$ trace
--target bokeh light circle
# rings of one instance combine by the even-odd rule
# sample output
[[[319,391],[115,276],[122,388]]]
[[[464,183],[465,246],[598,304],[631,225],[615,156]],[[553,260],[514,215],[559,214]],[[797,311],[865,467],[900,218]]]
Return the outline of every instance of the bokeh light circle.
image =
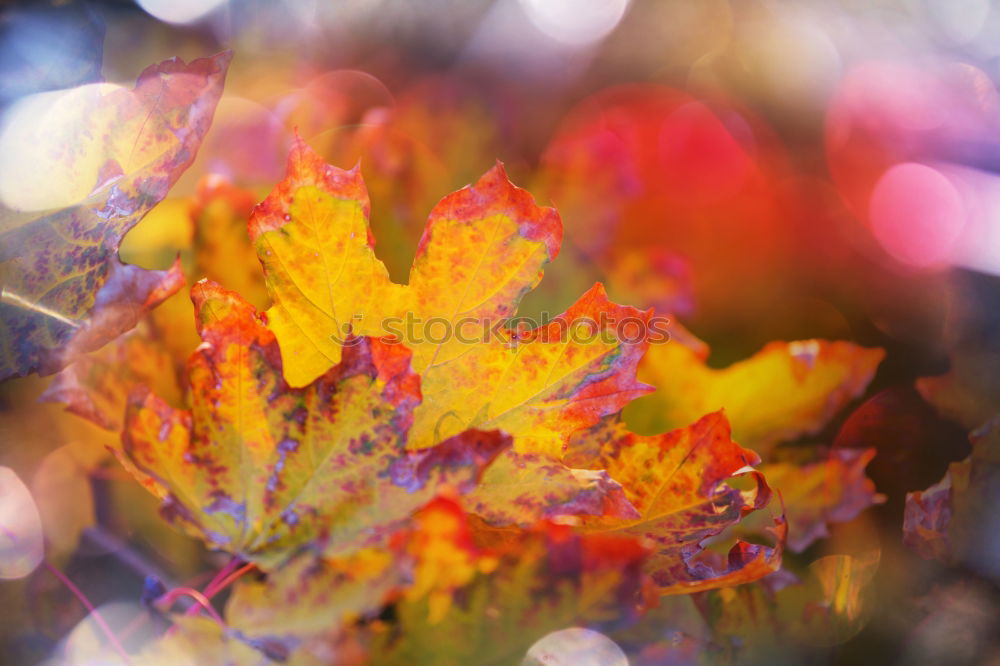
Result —
[[[885,250],[897,260],[915,267],[931,267],[943,264],[949,260],[954,245],[964,225],[965,213],[961,195],[948,178],[937,170],[924,164],[910,162],[896,165],[887,170],[875,186],[869,206],[870,223],[873,233]]]
[[[520,0],[523,8],[534,26],[551,38],[567,45],[580,46],[596,43],[608,35],[620,22],[629,4],[629,0]]]
[[[218,8],[226,4],[227,0],[136,0],[137,4],[148,13],[159,20],[170,23],[181,24],[191,23],[202,18]]]
[[[522,666],[629,666],[628,659],[620,647],[612,640],[600,632],[580,627],[574,627],[549,633],[533,644],[522,662]]]

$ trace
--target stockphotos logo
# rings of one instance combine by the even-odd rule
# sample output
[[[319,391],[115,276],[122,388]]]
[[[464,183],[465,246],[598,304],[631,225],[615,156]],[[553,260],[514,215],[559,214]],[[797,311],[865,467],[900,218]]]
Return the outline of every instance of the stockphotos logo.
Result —
[[[464,344],[488,343],[495,341],[507,343],[532,342],[569,342],[587,344],[597,341],[608,344],[622,343],[627,344],[663,344],[670,340],[668,318],[655,315],[647,319],[635,316],[617,318],[604,312],[596,319],[584,316],[569,319],[564,315],[553,317],[544,312],[538,320],[527,317],[521,317],[491,320],[468,317],[452,321],[442,317],[423,319],[408,312],[405,317],[388,317],[379,322],[379,333],[374,336],[391,343],[414,345],[426,343],[443,344],[455,341]],[[363,318],[363,314],[355,314],[350,321],[344,323],[330,338],[340,345],[356,345],[360,340],[354,333]]]

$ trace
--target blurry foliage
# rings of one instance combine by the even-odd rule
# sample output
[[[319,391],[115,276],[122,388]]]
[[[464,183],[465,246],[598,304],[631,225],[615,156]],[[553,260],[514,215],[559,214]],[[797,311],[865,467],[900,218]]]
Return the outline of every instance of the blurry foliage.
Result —
[[[370,197],[374,252],[395,284],[405,283],[428,215],[442,196],[475,181],[500,158],[513,179],[559,210],[566,232],[561,252],[518,313],[561,312],[599,280],[613,299],[670,316],[672,341],[648,350],[637,375],[658,390],[629,404],[624,418],[641,436],[609,427],[556,463],[543,458],[527,476],[560,483],[530,514],[578,492],[574,510],[613,500],[663,520],[638,543],[617,535],[645,530],[592,516],[499,530],[475,513],[514,497],[507,487],[434,502],[376,547],[331,559],[304,552],[269,572],[245,571],[223,591],[207,579],[236,565],[164,524],[151,497],[115,463],[128,394],[145,385],[179,414],[198,405],[187,360],[201,344],[187,288],[133,319],[137,326],[49,379],[19,378],[0,384],[0,463],[16,472],[35,498],[48,559],[97,604],[138,664],[227,663],[365,663],[518,663],[536,638],[571,625],[596,627],[620,645],[633,665],[869,663],[998,664],[997,522],[1000,282],[985,274],[989,244],[968,235],[989,221],[960,228],[953,266],[900,263],[875,226],[869,203],[887,169],[912,160],[952,180],[967,210],[989,210],[998,106],[990,71],[1000,18],[990,3],[806,1],[795,6],[762,2],[634,0],[605,41],[575,49],[546,40],[516,0],[343,3],[232,1],[197,24],[158,23],[129,2],[6,3],[0,13],[0,105],[29,94],[100,81],[133,81],[143,64],[178,55],[188,60],[229,47],[236,53],[212,127],[189,169],[121,244],[123,262],[160,271],[178,262],[189,286],[205,277],[241,294],[259,312],[275,305],[246,226],[252,209],[282,177],[295,131],[333,166],[359,166]],[[628,454],[668,452],[699,418],[722,407],[736,442],[762,456],[756,472],[679,498],[678,515],[737,510],[739,493],[780,494],[789,532],[781,570],[751,584],[654,599],[643,575],[676,514],[651,488],[675,488],[661,466],[626,465]],[[0,582],[0,641],[6,663],[111,663],[116,659],[100,628],[65,588],[41,568],[27,578]],[[768,512],[755,512],[716,534],[698,533],[685,575],[717,574],[775,546]],[[139,607],[145,579],[153,597],[187,586],[211,592],[225,629],[204,614],[189,618],[190,599]],[[492,481],[511,477],[513,455],[502,458]],[[678,468],[714,482],[707,465]],[[507,425],[527,431],[535,425],[520,417]]]

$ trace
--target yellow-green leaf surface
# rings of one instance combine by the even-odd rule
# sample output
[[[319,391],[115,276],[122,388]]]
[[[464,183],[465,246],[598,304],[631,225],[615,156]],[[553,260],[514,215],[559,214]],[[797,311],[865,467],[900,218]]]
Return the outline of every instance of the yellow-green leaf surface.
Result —
[[[404,448],[414,406],[419,403],[419,380],[410,370],[408,350],[365,338],[348,347],[340,363],[305,388],[290,388],[283,379],[278,345],[251,305],[215,284],[202,282],[193,289],[203,343],[188,363],[192,410],[175,409],[145,390],[133,393],[126,418],[121,461],[163,502],[162,515],[215,548],[223,549],[264,566],[274,566],[304,546],[326,553],[347,552],[375,543],[445,486],[462,491],[472,488],[486,465],[511,442],[498,432],[469,431],[426,450],[408,453]]]
[[[674,343],[652,346],[639,367],[639,379],[655,386],[656,392],[637,400],[626,412],[627,423],[642,432],[657,432],[685,426],[709,412],[725,409],[736,439],[764,456],[775,443],[818,432],[841,408],[864,392],[884,354],[882,349],[864,348],[847,342],[807,340],[794,342],[771,342],[752,357],[723,369],[714,369],[705,364],[707,348]]]
[[[689,593],[712,588],[749,582],[775,571],[780,565],[786,525],[783,518],[774,519],[777,542],[773,548],[740,542],[730,551],[728,563],[722,567],[702,557],[705,541],[739,522],[744,515],[767,506],[772,494],[763,477],[751,467],[760,461],[756,454],[737,445],[731,438],[729,425],[722,411],[706,415],[688,427],[657,436],[641,436],[627,431],[618,418],[610,418],[576,435],[570,446],[571,462],[602,469],[621,483],[627,497],[638,512],[634,518],[591,516],[581,517],[581,528],[589,532],[627,535],[646,539],[654,546],[646,566],[661,594]],[[749,477],[746,490],[729,484],[742,476]]]
[[[256,209],[249,223],[273,304],[266,314],[282,351],[289,385],[303,386],[339,361],[347,333],[397,338],[413,349],[413,368],[421,377],[423,401],[415,413],[409,448],[420,449],[469,428],[500,428],[514,436],[516,449],[558,457],[569,433],[617,410],[648,389],[634,380],[634,368],[646,346],[645,340],[626,345],[613,332],[624,318],[644,325],[650,314],[610,303],[600,285],[593,288],[562,316],[530,330],[511,332],[504,323],[515,314],[520,297],[540,281],[543,266],[556,255],[561,239],[561,223],[555,210],[537,206],[529,194],[511,184],[498,164],[475,184],[445,197],[431,212],[406,285],[393,284],[375,253],[367,221],[369,202],[359,173],[328,166],[300,140],[290,153],[287,177]]]

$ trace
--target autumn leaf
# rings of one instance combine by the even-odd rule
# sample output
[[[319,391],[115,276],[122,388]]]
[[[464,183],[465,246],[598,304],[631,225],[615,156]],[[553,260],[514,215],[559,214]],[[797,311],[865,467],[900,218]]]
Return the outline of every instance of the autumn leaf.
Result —
[[[513,436],[517,451],[559,457],[568,434],[614,412],[648,389],[634,379],[634,368],[645,348],[645,341],[627,345],[613,336],[592,335],[582,340],[564,331],[579,322],[619,322],[628,319],[645,326],[651,314],[611,303],[598,284],[556,320],[517,335],[502,325],[515,313],[519,299],[541,280],[542,267],[558,253],[562,225],[555,210],[537,206],[528,193],[511,185],[499,164],[473,185],[445,197],[431,212],[406,285],[392,283],[383,264],[376,258],[367,222],[369,201],[358,170],[344,171],[326,164],[299,140],[290,152],[287,178],[256,208],[249,222],[273,305],[266,314],[286,360],[285,373],[290,386],[303,386],[340,360],[344,335],[395,336],[413,349],[413,368],[420,376],[424,402],[415,410],[409,448],[424,448],[470,427],[501,429]],[[409,321],[423,327],[417,336],[406,330]]]
[[[639,399],[626,410],[626,421],[639,432],[656,432],[681,427],[707,413],[724,408],[737,440],[766,457],[773,444],[817,432],[845,405],[863,393],[885,353],[880,349],[859,347],[848,342],[808,340],[793,342],[772,342],[750,358],[720,370],[706,366],[707,347],[682,344],[652,345],[639,366],[639,379],[656,387],[656,392]]]
[[[768,547],[739,542],[734,546],[724,567],[709,560],[703,550],[705,541],[739,522],[744,515],[767,506],[772,494],[762,475],[751,467],[759,462],[758,455],[732,442],[729,424],[721,411],[706,415],[688,427],[657,436],[642,436],[629,432],[618,418],[608,418],[590,429],[579,432],[570,445],[568,459],[573,463],[603,469],[620,483],[639,516],[632,518],[589,516],[580,517],[581,529],[590,532],[625,535],[648,540],[654,546],[646,567],[661,594],[681,594],[752,581],[778,569],[787,528],[783,518],[774,519],[775,547]],[[750,486],[743,490],[728,483],[745,474]]]
[[[367,663],[389,666],[393,664],[446,666],[472,664],[496,666],[521,664],[529,647],[548,633],[571,627],[622,624],[634,619],[644,599],[642,565],[647,551],[635,540],[621,535],[579,535],[566,525],[544,524],[533,530],[512,532],[497,550],[476,552],[477,546],[462,543],[462,531],[453,532],[459,541],[440,540],[436,549],[416,551],[424,561],[418,564],[416,584],[394,607],[396,622],[390,626],[371,627]],[[448,562],[468,583],[455,587],[444,612],[440,612],[441,593],[457,582],[453,572],[438,573]],[[444,521],[444,507],[437,506],[435,521]],[[428,583],[422,585],[421,570],[433,575]]]
[[[904,543],[925,559],[937,559],[947,563],[953,562],[952,545],[949,532],[953,508],[953,482],[957,480],[960,491],[969,487],[969,481],[972,475],[972,463],[969,459],[950,465],[942,480],[926,489],[907,494],[903,524]]]
[[[766,463],[758,467],[771,487],[780,491],[785,505],[785,513],[788,524],[788,548],[795,552],[801,552],[819,539],[829,536],[827,525],[831,523],[847,522],[872,505],[884,502],[886,497],[876,493],[874,483],[865,476],[865,468],[875,455],[875,449],[834,449],[825,457],[802,463],[789,461]]]
[[[637,516],[636,510],[629,501],[620,483],[611,477],[607,471],[573,468],[540,454],[522,454],[511,449],[503,452],[484,472],[479,484],[463,497],[463,506],[492,525],[498,526],[517,525],[525,527],[542,518],[554,518],[562,516],[597,515],[631,518]]]
[[[966,459],[950,464],[941,481],[925,490],[907,493],[903,524],[904,542],[924,558],[940,560],[950,566],[962,566],[994,581],[1000,580],[1000,567],[997,563],[995,537],[1000,525],[995,508],[1000,500],[1000,382],[997,378],[1000,367],[1000,351],[997,347],[991,319],[985,316],[992,301],[966,303],[964,291],[961,299],[956,298],[956,312],[946,331],[951,366],[945,375],[919,378],[916,382],[917,391],[942,417],[956,422],[969,432],[971,451]]]
[[[3,211],[0,226],[4,250],[0,254],[0,331],[0,379],[35,372],[49,374],[63,367],[77,355],[99,347],[134,326],[143,313],[180,288],[183,280],[178,263],[166,271],[148,271],[121,263],[116,253],[123,237],[166,193],[192,160],[209,127],[231,55],[227,53],[185,64],[175,58],[147,68],[140,76],[133,91],[118,88],[86,98],[83,107],[75,110],[85,131],[75,124],[72,138],[47,137],[40,145],[53,147],[52,161],[74,181],[66,187],[86,186],[76,204],[44,213]],[[65,145],[73,145],[73,152],[65,155]]]
[[[438,623],[450,611],[456,591],[481,573],[489,573],[496,567],[497,559],[475,548],[462,509],[453,501],[439,496],[420,509],[406,527],[392,535],[387,548],[362,550],[339,558],[320,558],[307,554],[295,558],[260,581],[237,583],[225,609],[225,619],[231,634],[248,644],[293,659],[322,661],[322,656],[336,650],[335,645],[354,622],[374,620],[384,606],[400,599],[428,602],[430,624]]]
[[[534,641],[553,631],[580,625],[619,626],[635,619],[645,598],[641,564],[646,551],[637,541],[620,536],[577,535],[567,526],[544,523],[530,530],[510,530],[494,549],[479,544],[459,504],[440,496],[418,511],[409,525],[393,534],[386,549],[371,549],[336,558],[297,557],[259,581],[239,582],[226,606],[223,625],[176,617],[175,629],[147,649],[138,664],[188,663],[196,655],[219,655],[214,662],[237,665],[277,662],[295,664],[349,663],[354,664],[518,664]],[[383,620],[382,608],[391,608],[391,623]]]
[[[280,354],[273,335],[249,304],[215,284],[204,282],[192,289],[203,343],[188,363],[192,410],[175,409],[148,392],[133,393],[127,413],[121,460],[151,492],[163,499],[163,517],[217,547],[264,566],[273,566],[306,544],[332,555],[375,543],[444,485],[466,491],[479,477],[483,468],[511,442],[499,432],[469,431],[425,450],[406,453],[406,434],[420,398],[419,381],[409,368],[410,354],[404,347],[367,339],[347,347],[342,362],[306,387],[294,390],[282,379]]]
[[[268,655],[280,661],[322,662],[322,656],[329,653],[339,637],[352,622],[372,619],[391,598],[407,584],[406,577],[412,566],[395,551],[383,549],[367,549],[339,558],[319,558],[311,554],[302,554],[268,575],[265,580],[237,583],[225,608],[224,616],[231,638],[256,649],[259,656]]]

